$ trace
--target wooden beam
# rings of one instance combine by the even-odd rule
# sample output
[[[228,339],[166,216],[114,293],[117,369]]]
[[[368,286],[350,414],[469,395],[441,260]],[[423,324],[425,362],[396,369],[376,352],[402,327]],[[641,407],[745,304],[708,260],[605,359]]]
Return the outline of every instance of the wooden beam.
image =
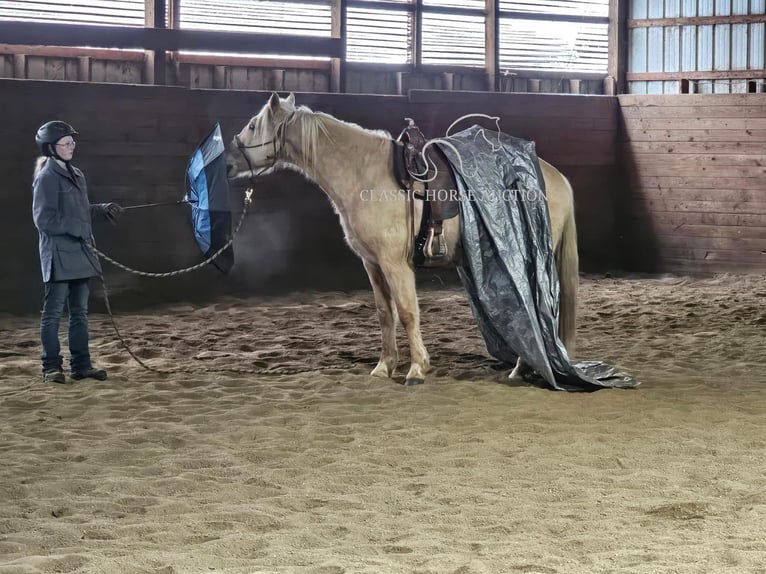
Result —
[[[346,91],[345,80],[345,68],[347,36],[347,9],[348,5],[347,0],[334,0],[332,5],[331,22],[331,27],[332,37],[340,40],[342,48],[342,57],[338,58],[331,59],[330,91],[337,93],[343,93]]]
[[[423,0],[415,0],[415,10],[413,16],[412,37],[411,35],[412,62],[416,67],[422,65],[422,54],[423,12]]]
[[[9,55],[22,54],[28,56],[35,56],[67,58],[76,58],[87,56],[94,59],[128,61],[142,61],[146,58],[142,52],[124,51],[118,51],[88,48],[70,48],[39,46],[19,45],[12,45],[0,44],[0,55]]]
[[[555,22],[565,22],[586,23],[605,24],[609,24],[609,17],[586,16],[578,15],[559,15],[530,12],[520,12],[505,10],[499,10],[499,17],[520,20],[533,20]]]
[[[635,72],[626,74],[626,78],[628,82],[637,81],[665,81],[688,80],[741,79],[757,79],[766,78],[766,69],[760,69],[756,70],[709,71],[656,72]]]
[[[217,66],[237,66],[248,67],[296,69],[315,70],[322,70],[327,71],[331,69],[331,64],[330,60],[277,59],[272,59],[259,57],[241,56],[223,56],[202,54],[184,53],[174,53],[170,56],[170,60],[185,64],[191,64]]]
[[[499,0],[485,0],[486,17],[485,20],[485,68],[488,79],[488,84],[487,89],[491,91],[500,91],[499,78],[499,13]]]
[[[147,50],[145,81],[157,85],[166,85],[166,76],[167,58],[165,49]],[[165,0],[145,0],[145,25],[147,29],[166,29],[165,19],[167,6]]]
[[[605,91],[607,95],[616,95],[627,92],[626,73],[627,69],[628,35],[626,24],[628,0],[609,0],[608,67],[608,76],[612,80],[605,83]]]
[[[627,24],[627,28],[658,27],[683,26],[698,26],[722,24],[745,24],[766,23],[766,14],[761,14],[757,15],[708,16],[692,17],[668,18],[628,19]]]
[[[123,27],[0,21],[0,36],[5,44],[64,46],[90,46],[104,48],[133,49],[176,51],[182,50],[312,56],[343,57],[341,40],[337,38],[313,37],[294,35],[253,34],[238,32],[225,32],[198,30],[181,30]]]

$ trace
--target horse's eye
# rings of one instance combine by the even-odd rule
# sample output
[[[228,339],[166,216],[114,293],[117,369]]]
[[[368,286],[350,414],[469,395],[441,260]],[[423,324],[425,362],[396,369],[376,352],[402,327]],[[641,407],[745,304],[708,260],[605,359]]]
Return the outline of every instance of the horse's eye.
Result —
[[[254,131],[255,127],[253,123],[250,123],[248,127],[248,128],[250,131]]]

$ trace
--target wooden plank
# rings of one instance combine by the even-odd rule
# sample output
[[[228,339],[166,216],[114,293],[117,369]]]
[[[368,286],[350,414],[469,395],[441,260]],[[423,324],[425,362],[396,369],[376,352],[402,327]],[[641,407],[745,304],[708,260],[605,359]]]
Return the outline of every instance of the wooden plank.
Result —
[[[695,201],[754,202],[763,201],[766,197],[762,190],[743,189],[739,188],[731,189],[723,189],[717,186],[705,188],[692,188],[657,186],[645,187],[639,186],[632,190],[631,195],[653,199],[691,200]]]
[[[651,222],[656,224],[673,226],[684,225],[696,225],[713,226],[718,228],[725,227],[752,227],[763,228],[766,224],[766,214],[734,214],[711,212],[677,212],[651,211]],[[647,223],[646,211],[629,212],[627,216],[633,218],[640,223]]]
[[[500,24],[499,11],[500,0],[486,0],[485,7],[486,11],[485,22],[485,67],[487,78],[487,84],[486,89],[493,92],[500,91],[500,87],[499,29]]]
[[[699,262],[703,261],[716,262],[745,263],[766,265],[766,254],[756,250],[709,249],[692,246],[676,246],[658,245],[657,250],[661,258],[665,259],[695,261]]]
[[[766,249],[766,227],[745,227],[702,225],[687,224],[683,222],[675,225],[652,221],[652,228],[658,236],[665,236],[676,235],[686,237],[732,238],[752,239],[761,241],[763,248]]]
[[[670,154],[656,153],[647,153],[635,154],[632,159],[632,163],[640,169],[645,166],[658,166],[683,168],[696,167],[703,169],[716,169],[720,167],[766,167],[766,150],[759,154],[687,154],[675,152]]]
[[[339,38],[314,37],[298,35],[282,35],[183,29],[120,27],[95,25],[61,24],[38,22],[0,21],[0,36],[5,44],[36,45],[42,37],[50,46],[91,46],[101,48],[139,49],[162,51],[179,51],[183,50],[221,52],[342,57],[342,44]]]
[[[761,215],[766,214],[766,202],[733,202],[713,201],[667,200],[643,198],[639,200],[634,200],[635,210],[671,212],[706,212]]]
[[[106,61],[100,60],[92,60],[91,65],[91,82],[105,82],[106,74]]]
[[[174,53],[172,57],[172,61],[177,61],[183,63],[203,65],[220,65],[250,67],[267,68],[286,68],[305,69],[326,70],[330,70],[330,60],[282,59],[277,60],[261,57],[240,56],[193,54],[183,53]]]
[[[687,129],[683,130],[675,129],[647,129],[630,125],[625,125],[624,134],[628,142],[639,141],[689,142],[706,142],[710,141],[733,142],[743,141],[756,142],[766,142],[766,129]]]
[[[740,251],[749,251],[758,252],[766,250],[766,239],[762,238],[730,237],[711,237],[689,236],[684,235],[680,234],[666,235],[655,234],[658,243],[664,246],[673,247],[720,250]],[[766,253],[761,255],[766,259]]]
[[[26,74],[26,78],[42,80],[46,79],[45,74],[45,58],[41,57],[31,57],[27,59]]]
[[[211,66],[193,65],[188,65],[189,73],[189,86],[193,88],[200,88],[205,89],[213,87],[213,71]]]
[[[77,57],[77,80],[82,82],[86,82],[90,81],[91,77],[90,67],[91,65],[91,58],[87,56]]]
[[[728,261],[716,259],[696,259],[692,260],[675,258],[668,256],[659,262],[659,271],[663,271],[693,274],[713,274],[726,272],[737,273],[761,273],[766,267],[765,263],[744,261]]]
[[[229,72],[230,82],[230,89],[236,89],[243,90],[248,89],[248,74],[246,68],[238,67],[232,67]]]
[[[733,105],[705,106],[695,105],[681,107],[677,106],[620,106],[622,116],[630,121],[635,119],[666,118],[693,118],[697,119],[708,118],[761,118],[766,117],[766,101],[762,106],[758,105],[747,106]]]
[[[685,71],[663,72],[659,71],[641,72],[630,72],[625,75],[628,82],[651,81],[677,81],[690,80],[694,81],[705,80],[710,80],[741,79],[745,80],[762,78],[766,76],[766,70],[715,70],[711,71]]]
[[[13,56],[13,77],[16,78],[22,79],[27,77],[26,69],[27,63],[27,59],[25,55],[17,54]]]
[[[762,178],[725,178],[714,176],[702,176],[696,175],[692,177],[667,176],[665,177],[634,174],[639,178],[640,186],[647,187],[668,187],[707,188],[720,187],[726,189],[749,189],[762,190],[766,191],[766,179]]]
[[[625,94],[617,96],[620,106],[643,106],[647,107],[654,106],[686,107],[691,106],[715,106],[766,105],[766,93],[746,94],[687,94],[665,95],[641,95]]]
[[[623,144],[622,149],[626,154],[637,155],[645,153],[675,154],[712,153],[735,153],[759,155],[764,153],[766,146],[761,142],[736,140],[738,141],[694,141],[676,142],[654,141],[634,141],[628,144]]]
[[[667,176],[671,177],[682,176],[693,176],[706,175],[712,178],[764,178],[766,175],[766,166],[758,167],[753,167],[717,166],[716,165],[704,166],[684,165],[677,163],[671,165],[660,164],[643,163],[637,166],[633,166],[634,171],[639,177],[656,176]]]
[[[758,265],[766,266],[766,255],[757,251],[722,249],[704,249],[692,247],[668,247],[664,245],[658,245],[655,254],[659,256],[660,261],[667,263],[673,261],[703,264],[731,270],[741,267],[750,268]],[[721,266],[721,262],[728,265]]]
[[[101,49],[87,48],[76,48],[56,47],[25,45],[16,45],[0,44],[0,54],[12,55],[17,54],[22,55],[73,58],[87,56],[108,60],[106,59],[137,61],[144,61],[144,54],[140,52],[122,51],[114,51]]]
[[[761,14],[753,14],[749,15],[727,15],[686,17],[672,18],[653,18],[631,19],[627,21],[628,28],[653,28],[683,26],[711,26],[719,24],[753,24],[766,22],[766,16]]]
[[[635,118],[626,123],[626,127],[633,129],[663,129],[674,130],[705,129],[724,130],[729,129],[752,130],[766,129],[766,117],[755,117],[719,118],[715,117],[699,118],[678,118],[669,117],[665,118]]]

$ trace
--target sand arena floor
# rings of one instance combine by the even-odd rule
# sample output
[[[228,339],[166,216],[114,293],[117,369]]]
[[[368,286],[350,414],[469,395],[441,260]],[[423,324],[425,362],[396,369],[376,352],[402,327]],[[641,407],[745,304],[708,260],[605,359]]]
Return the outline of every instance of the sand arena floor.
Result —
[[[111,371],[108,381],[49,387],[39,383],[37,317],[0,319],[0,574],[45,572],[144,573],[272,572],[339,573],[766,573],[766,281],[760,277],[723,276],[706,280],[676,278],[582,279],[578,359],[605,359],[642,380],[640,389],[573,394],[505,384],[507,369],[488,358],[461,289],[425,290],[421,298],[424,336],[435,368],[427,384],[413,389],[367,376],[377,360],[379,335],[371,292],[301,294],[279,298],[228,299],[204,306],[185,305],[117,317],[118,324],[139,356],[155,368],[180,371],[163,375],[143,370],[121,350],[104,315],[91,315],[93,357]],[[405,345],[397,380],[407,371]]]

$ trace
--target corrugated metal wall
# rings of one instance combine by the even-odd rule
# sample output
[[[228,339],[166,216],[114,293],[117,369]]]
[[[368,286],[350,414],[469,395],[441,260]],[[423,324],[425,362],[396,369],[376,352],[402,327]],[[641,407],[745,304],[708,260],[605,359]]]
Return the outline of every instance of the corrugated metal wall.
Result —
[[[666,19],[760,15],[766,14],[766,0],[630,0],[629,18],[634,21],[629,30],[629,43],[630,47],[628,73],[707,72],[721,72],[764,69],[765,38],[763,22],[715,23],[708,24],[675,22]],[[629,93],[638,94],[709,93],[741,93],[751,91],[766,91],[766,81],[759,72],[750,77],[728,78],[715,77],[699,78],[700,74],[692,74],[687,88],[679,78],[629,81]],[[662,25],[642,25],[640,20],[666,18]],[[708,74],[713,77],[725,74]]]

